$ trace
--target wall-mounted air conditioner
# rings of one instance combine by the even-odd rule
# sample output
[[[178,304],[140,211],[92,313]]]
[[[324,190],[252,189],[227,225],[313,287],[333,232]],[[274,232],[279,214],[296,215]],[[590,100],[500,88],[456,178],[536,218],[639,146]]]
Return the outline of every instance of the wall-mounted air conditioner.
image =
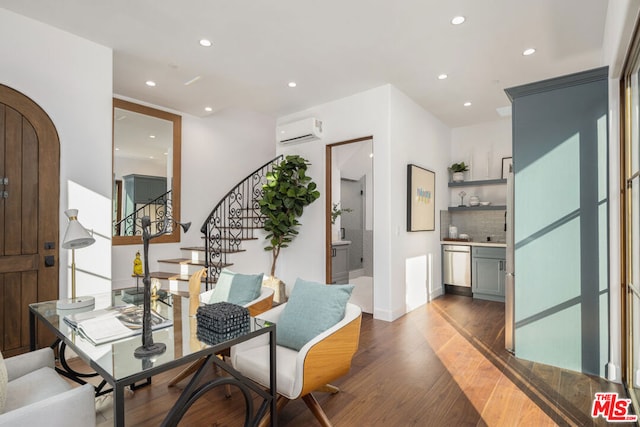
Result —
[[[286,144],[316,140],[322,138],[323,132],[322,121],[313,118],[309,118],[298,121],[278,126],[276,129],[276,138],[279,143]]]

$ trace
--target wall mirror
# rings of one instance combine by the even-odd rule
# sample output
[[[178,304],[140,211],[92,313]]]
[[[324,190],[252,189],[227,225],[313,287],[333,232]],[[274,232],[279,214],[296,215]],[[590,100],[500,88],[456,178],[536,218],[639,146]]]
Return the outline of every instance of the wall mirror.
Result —
[[[113,174],[112,223],[113,245],[142,244],[140,220],[143,216],[149,216],[153,222],[153,234],[166,226],[164,218],[173,218],[180,221],[181,116],[119,99],[113,98]],[[154,243],[180,242],[180,227],[173,227],[169,224],[170,232],[152,241]]]

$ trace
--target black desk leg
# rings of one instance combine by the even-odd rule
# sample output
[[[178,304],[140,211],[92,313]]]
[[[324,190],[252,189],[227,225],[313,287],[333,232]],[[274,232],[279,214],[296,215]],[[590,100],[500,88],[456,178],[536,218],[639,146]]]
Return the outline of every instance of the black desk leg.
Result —
[[[271,403],[271,426],[273,427],[277,426],[277,420],[278,416],[277,409],[277,386],[276,379],[277,375],[276,368],[276,330],[274,327],[270,332],[270,379]]]
[[[30,310],[29,311],[29,323],[30,345],[30,351],[35,351],[36,349],[36,330],[35,321],[36,321],[34,313]]]
[[[120,384],[116,384],[113,388],[113,403],[114,425],[116,427],[124,427],[125,423],[125,412],[124,403],[125,386]]]

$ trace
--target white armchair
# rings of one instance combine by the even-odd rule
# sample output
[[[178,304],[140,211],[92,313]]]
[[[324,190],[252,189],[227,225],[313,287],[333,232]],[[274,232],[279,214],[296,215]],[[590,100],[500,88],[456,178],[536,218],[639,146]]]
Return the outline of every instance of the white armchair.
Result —
[[[196,325],[195,315],[199,306],[208,302],[215,290],[214,289],[200,293],[200,283],[203,276],[206,272],[204,268],[190,276],[189,293],[189,315],[193,324],[191,333],[195,333]],[[255,299],[243,306],[248,309],[250,316],[254,317],[268,310],[272,307],[274,296],[274,289],[262,286],[260,295]],[[168,387],[176,386],[176,384],[189,376],[202,366],[204,359],[200,359],[189,365],[168,382]]]
[[[290,400],[301,398],[323,426],[331,426],[330,421],[311,392],[318,391],[337,393],[339,389],[328,384],[349,372],[352,359],[358,347],[361,319],[361,308],[348,302],[343,320],[317,336],[307,343],[298,351],[278,345],[276,349],[278,406],[278,411]],[[231,360],[234,367],[245,376],[265,387],[269,387],[269,348],[267,336],[261,336],[231,347]],[[261,314],[259,318],[277,324],[286,303]]]
[[[61,377],[54,369],[54,356],[51,348],[45,348],[36,351],[12,357],[4,360],[7,372],[8,381],[6,390],[7,396],[4,412],[0,414],[0,426],[36,426],[43,425],[59,427],[82,427],[95,426],[96,422],[94,388],[89,383],[79,387],[74,387]]]

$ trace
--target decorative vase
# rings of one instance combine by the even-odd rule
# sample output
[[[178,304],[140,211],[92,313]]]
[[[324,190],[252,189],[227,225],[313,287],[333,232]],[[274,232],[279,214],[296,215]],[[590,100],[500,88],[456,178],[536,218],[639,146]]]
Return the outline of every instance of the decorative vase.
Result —
[[[464,173],[462,172],[454,172],[452,175],[452,181],[455,182],[460,182],[464,181]]]
[[[281,280],[274,276],[269,276],[263,280],[263,286],[265,286],[274,289],[274,296],[273,301],[276,303],[281,304],[287,301],[286,289],[286,285]]]
[[[341,239],[340,231],[335,225],[333,226],[332,227],[332,242],[340,241]]]

